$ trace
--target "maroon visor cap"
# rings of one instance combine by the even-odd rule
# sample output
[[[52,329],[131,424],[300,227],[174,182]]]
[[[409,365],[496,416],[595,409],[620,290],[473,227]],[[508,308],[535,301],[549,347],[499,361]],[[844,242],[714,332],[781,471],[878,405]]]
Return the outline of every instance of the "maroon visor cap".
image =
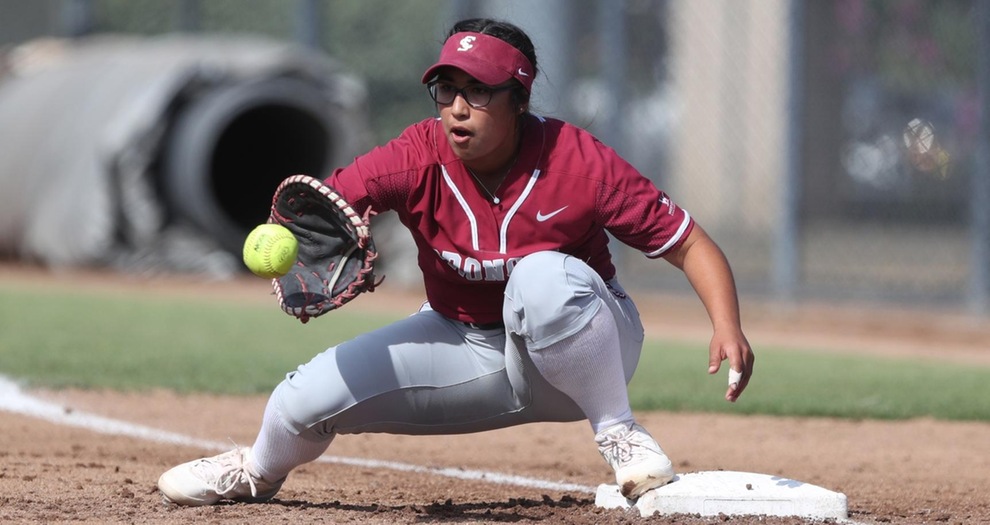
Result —
[[[483,83],[491,86],[500,85],[512,78],[517,79],[530,93],[534,75],[533,66],[525,56],[515,47],[496,37],[474,32],[459,32],[447,39],[441,51],[438,61],[424,72],[422,82],[426,83],[435,78],[441,67],[454,67],[460,69]]]

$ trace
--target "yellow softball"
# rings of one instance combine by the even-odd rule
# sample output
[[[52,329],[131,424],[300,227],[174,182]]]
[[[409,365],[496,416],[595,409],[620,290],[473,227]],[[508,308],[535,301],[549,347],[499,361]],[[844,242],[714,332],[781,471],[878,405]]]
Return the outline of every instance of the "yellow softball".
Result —
[[[254,274],[264,278],[273,278],[282,276],[289,272],[298,255],[298,242],[292,233],[283,226],[276,224],[261,224],[249,233],[243,247],[243,260],[248,269]]]

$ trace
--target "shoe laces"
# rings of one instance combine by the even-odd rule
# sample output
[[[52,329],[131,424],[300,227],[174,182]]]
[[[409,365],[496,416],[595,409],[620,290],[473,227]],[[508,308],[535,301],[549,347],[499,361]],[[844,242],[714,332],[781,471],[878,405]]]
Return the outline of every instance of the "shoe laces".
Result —
[[[647,443],[645,437],[640,435],[633,429],[625,430],[621,429],[617,431],[605,433],[600,439],[599,444],[601,453],[606,460],[615,467],[632,461],[637,452],[651,452],[652,448]],[[637,447],[645,450],[637,451]]]
[[[617,465],[628,462],[632,459],[632,444],[628,441],[617,435],[609,434],[604,439],[600,446],[601,453],[610,464]]]
[[[246,455],[246,450],[239,448],[214,457],[202,459],[191,468],[197,476],[211,484],[215,492],[224,497],[241,495],[238,490],[243,486],[245,479],[249,487],[252,497],[257,497],[257,487],[253,476],[247,468]]]

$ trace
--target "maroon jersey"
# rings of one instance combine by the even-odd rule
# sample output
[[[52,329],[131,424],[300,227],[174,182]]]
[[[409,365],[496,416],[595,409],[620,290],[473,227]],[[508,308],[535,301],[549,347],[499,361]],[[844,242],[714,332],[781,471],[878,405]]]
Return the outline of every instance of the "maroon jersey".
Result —
[[[544,250],[559,251],[582,259],[607,280],[615,276],[606,232],[649,257],[660,257],[686,238],[694,224],[690,215],[618,155],[587,132],[559,120],[527,116],[519,156],[495,194],[497,204],[481,189],[449,146],[439,119],[429,119],[410,126],[397,138],[357,158],[351,165],[337,170],[327,179],[362,215],[369,205],[376,213],[393,209],[412,234],[418,249],[418,263],[423,273],[427,297],[433,309],[451,318],[468,322],[489,323],[501,320],[504,288],[515,264],[525,255]]]

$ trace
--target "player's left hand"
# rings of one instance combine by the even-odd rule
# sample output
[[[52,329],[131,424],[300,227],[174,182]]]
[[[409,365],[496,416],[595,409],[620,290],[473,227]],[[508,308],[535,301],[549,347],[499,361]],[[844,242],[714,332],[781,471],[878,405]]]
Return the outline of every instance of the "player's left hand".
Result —
[[[719,371],[722,361],[728,359],[730,368],[729,373],[729,384],[725,396],[726,401],[735,402],[747,386],[753,371],[755,356],[744,334],[739,330],[720,331],[716,330],[710,344],[709,352],[710,356],[708,374],[715,374]]]
[[[374,272],[377,253],[369,225],[370,207],[362,217],[336,190],[319,180],[305,175],[294,175],[284,180],[275,191],[269,221],[287,227],[299,242],[296,263],[290,267],[286,275],[273,279],[275,295],[283,311],[298,318],[303,323],[342,306],[362,293],[373,291],[377,284]]]

